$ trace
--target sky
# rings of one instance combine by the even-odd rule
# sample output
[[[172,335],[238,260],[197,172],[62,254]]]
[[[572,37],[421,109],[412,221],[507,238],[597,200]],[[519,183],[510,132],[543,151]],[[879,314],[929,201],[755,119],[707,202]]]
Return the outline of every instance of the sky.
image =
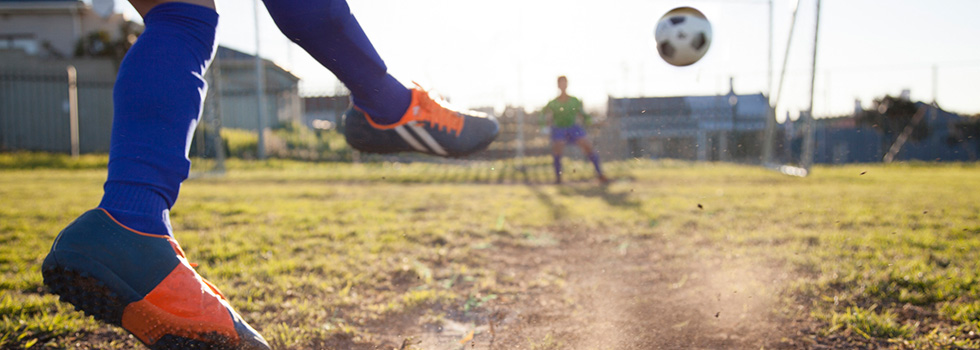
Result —
[[[777,120],[788,114],[793,119],[810,106],[810,83],[817,0],[800,0],[798,18],[786,65],[786,77],[780,94],[778,86],[796,0],[772,0],[772,45],[770,51],[770,0],[608,0],[603,2],[578,0],[348,0],[350,8],[388,66],[391,74],[410,87],[415,82],[450,98],[454,104],[469,107],[493,106],[499,111],[508,104],[536,110],[558,94],[554,78],[562,74],[569,77],[569,93],[582,98],[588,109],[604,109],[609,97],[649,97],[728,94],[731,80],[737,94],[765,93],[779,100]],[[980,10],[980,0],[822,0],[813,101],[814,116],[822,117],[852,114],[857,99],[868,109],[874,98],[909,90],[913,100],[936,101],[945,109],[966,114],[980,113],[980,24],[974,17]],[[688,5],[701,10],[712,24],[713,40],[706,57],[690,67],[673,67],[659,59],[652,33],[658,19],[671,8]],[[331,95],[341,86],[333,75],[281,34],[260,3],[258,29],[262,54],[302,79],[300,87],[302,95]],[[252,54],[256,46],[253,2],[240,0],[216,0],[221,19],[218,30],[219,44]],[[138,20],[138,15],[125,0],[116,0],[118,10]]]

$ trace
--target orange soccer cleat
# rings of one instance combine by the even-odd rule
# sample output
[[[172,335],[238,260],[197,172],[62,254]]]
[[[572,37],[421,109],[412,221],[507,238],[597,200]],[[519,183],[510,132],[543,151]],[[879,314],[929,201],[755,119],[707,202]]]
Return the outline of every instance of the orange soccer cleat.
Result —
[[[152,349],[270,349],[266,341],[237,314],[217,288],[197,274],[191,266],[177,242],[171,236],[142,233],[118,223],[106,210],[96,209],[87,212],[74,221],[58,235],[42,266],[44,283],[64,301],[98,320],[124,328]]]

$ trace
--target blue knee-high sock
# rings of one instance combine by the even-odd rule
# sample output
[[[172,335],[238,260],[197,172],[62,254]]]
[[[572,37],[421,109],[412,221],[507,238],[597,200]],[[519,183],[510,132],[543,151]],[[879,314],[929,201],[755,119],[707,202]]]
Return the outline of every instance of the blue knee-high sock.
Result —
[[[588,159],[592,162],[597,175],[602,176],[603,176],[603,174],[600,165],[600,161],[599,156],[597,152],[594,152],[588,155]]]
[[[371,116],[374,121],[381,124],[388,124],[396,122],[401,119],[411,102],[411,91],[386,72],[387,68],[351,12],[345,0],[264,0],[265,5],[277,25],[286,36],[302,47],[346,85],[351,92],[354,104]]]
[[[560,155],[553,155],[553,162],[554,170],[556,177],[556,181],[560,182],[561,181],[562,169],[562,156]]]
[[[145,30],[122,61],[113,91],[114,113],[107,180],[104,187],[105,192],[99,207],[105,209],[123,224],[138,231],[156,234],[171,234],[168,213],[177,198],[181,183],[188,175],[191,164],[187,156],[191,137],[200,116],[207,85],[202,77],[213,56],[218,15],[213,9],[185,3],[172,2],[158,5],[144,16]]]

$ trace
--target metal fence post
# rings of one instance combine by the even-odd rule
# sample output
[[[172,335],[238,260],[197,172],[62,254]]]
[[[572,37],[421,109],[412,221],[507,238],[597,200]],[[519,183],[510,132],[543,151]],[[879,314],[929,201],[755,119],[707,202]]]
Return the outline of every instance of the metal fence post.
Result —
[[[525,126],[525,112],[523,108],[522,108],[517,111],[516,115],[517,119],[517,142],[516,149],[517,165],[519,169],[523,169],[524,166],[525,148],[524,130]]]
[[[264,132],[266,127],[265,115],[267,112],[265,84],[265,69],[263,61],[261,57],[260,48],[261,42],[259,28],[259,0],[253,0],[254,21],[256,30],[255,35],[255,42],[256,50],[254,64],[255,62],[256,80],[256,89],[258,113],[258,133],[257,158],[261,160],[266,158],[266,149]]]
[[[817,55],[821,6],[821,0],[816,0],[816,14],[814,40],[810,87],[810,104],[805,122],[803,146],[801,158],[801,166],[809,173],[814,160],[814,137],[816,125],[815,125],[813,113],[814,88],[817,62]]]
[[[71,155],[75,160],[80,156],[79,134],[78,107],[78,94],[77,73],[76,68],[72,65],[67,65],[68,85],[69,114],[70,124],[70,133]]]

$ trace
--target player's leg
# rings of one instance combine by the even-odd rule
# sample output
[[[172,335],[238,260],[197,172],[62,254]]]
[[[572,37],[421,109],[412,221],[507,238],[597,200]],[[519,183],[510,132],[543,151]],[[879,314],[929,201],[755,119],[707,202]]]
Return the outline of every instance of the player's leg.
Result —
[[[594,167],[597,176],[600,181],[604,183],[609,181],[607,177],[603,173],[601,168],[599,156],[597,152],[595,152],[593,145],[588,139],[584,129],[576,125],[575,136],[574,134],[575,143],[581,148],[583,152],[592,163]]]
[[[555,183],[560,185],[562,182],[562,156],[566,141],[562,139],[558,138],[552,140],[552,144],[553,166],[556,180]]]
[[[268,349],[266,342],[238,316],[219,291],[195,272],[172,236],[168,216],[190,167],[187,152],[190,138],[200,116],[206,85],[202,77],[213,56],[218,16],[212,3],[133,1],[144,15],[145,30],[121,62],[113,92],[114,114],[108,172],[104,195],[99,207],[80,216],[59,234],[42,266],[45,284],[63,300],[101,321],[123,327],[151,348]]]
[[[265,5],[281,31],[337,76],[350,89],[354,108],[345,114],[344,129],[348,142],[355,148],[366,152],[385,153],[412,151],[443,156],[462,156],[483,149],[496,137],[499,128],[496,120],[481,113],[470,112],[462,113],[446,108],[419,88],[408,89],[388,73],[386,66],[352,14],[345,0],[264,0]],[[420,41],[417,46],[420,53],[425,54],[425,41]]]

